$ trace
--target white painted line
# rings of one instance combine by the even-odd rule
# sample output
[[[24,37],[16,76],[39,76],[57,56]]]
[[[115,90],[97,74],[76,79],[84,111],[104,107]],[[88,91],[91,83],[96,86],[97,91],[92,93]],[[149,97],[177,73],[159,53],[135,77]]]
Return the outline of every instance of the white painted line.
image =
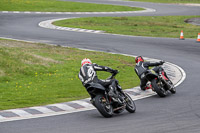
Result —
[[[94,33],[101,33],[103,31],[94,31]]]
[[[56,26],[58,30],[59,29],[61,30],[66,27],[60,27]]]
[[[6,119],[6,118],[0,115],[0,121]]]
[[[85,32],[94,32],[94,30],[88,30]]]
[[[0,13],[21,13],[28,14],[26,13],[33,14],[121,14],[128,13],[126,14],[135,13],[141,13],[152,12],[156,12],[156,10],[154,9],[144,7],[140,7],[145,9],[146,10],[136,11],[124,11],[108,12],[39,12],[23,11],[0,11]]]
[[[2,13],[9,13],[9,11],[2,11]]]
[[[21,13],[19,11],[15,11],[12,13]]]
[[[79,29],[80,32],[86,32],[88,30],[84,29]]]
[[[29,14],[32,12],[27,11],[23,13]]]

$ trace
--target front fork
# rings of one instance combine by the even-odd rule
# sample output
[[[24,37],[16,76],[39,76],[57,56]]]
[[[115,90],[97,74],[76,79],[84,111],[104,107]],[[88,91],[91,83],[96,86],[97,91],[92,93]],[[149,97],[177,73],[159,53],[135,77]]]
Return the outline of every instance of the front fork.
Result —
[[[161,82],[162,82],[167,86],[168,90],[172,89],[173,88],[173,84],[168,83],[171,82],[169,79],[167,81],[166,79],[161,77]]]

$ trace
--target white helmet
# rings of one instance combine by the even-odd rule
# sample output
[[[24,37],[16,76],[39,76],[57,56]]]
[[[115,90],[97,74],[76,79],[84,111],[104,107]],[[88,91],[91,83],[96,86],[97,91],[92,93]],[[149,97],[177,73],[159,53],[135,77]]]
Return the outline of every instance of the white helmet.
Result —
[[[82,67],[84,64],[92,64],[91,60],[87,58],[84,58],[81,62]]]

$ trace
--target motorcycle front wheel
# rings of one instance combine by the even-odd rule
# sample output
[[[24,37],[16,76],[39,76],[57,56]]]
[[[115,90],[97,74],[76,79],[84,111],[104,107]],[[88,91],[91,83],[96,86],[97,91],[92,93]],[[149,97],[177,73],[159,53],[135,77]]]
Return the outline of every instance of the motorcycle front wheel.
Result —
[[[176,92],[176,88],[174,87],[169,91],[173,94],[177,93]]]
[[[172,82],[170,81],[168,82],[172,88],[170,90],[171,93],[174,94],[176,93],[176,89]]]
[[[157,94],[161,97],[165,97],[167,94],[167,92],[161,84],[158,84],[156,79],[153,79],[151,82],[152,86]]]
[[[124,93],[125,95],[126,106],[126,110],[130,113],[134,113],[136,111],[136,107],[134,102],[130,96],[126,93]]]
[[[103,116],[107,118],[112,117],[113,113],[113,107],[108,103],[106,99],[103,95],[100,94],[96,96],[95,99],[95,105],[97,109],[101,114]]]

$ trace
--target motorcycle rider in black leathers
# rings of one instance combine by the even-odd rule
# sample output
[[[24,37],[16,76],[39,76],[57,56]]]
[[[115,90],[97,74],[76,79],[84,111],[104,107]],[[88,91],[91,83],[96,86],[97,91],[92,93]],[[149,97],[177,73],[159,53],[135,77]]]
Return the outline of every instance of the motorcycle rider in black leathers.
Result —
[[[145,90],[151,88],[147,86],[146,87],[147,82],[148,82],[146,78],[141,76],[143,75],[141,74],[145,73],[148,69],[149,71],[149,67],[151,67],[156,66],[152,69],[161,76],[163,76],[167,79],[165,80],[169,80],[169,79],[166,74],[163,68],[158,65],[161,65],[165,62],[163,61],[153,63],[149,62],[144,62],[144,60],[142,56],[139,56],[135,58],[136,65],[135,67],[135,71],[138,76],[140,79],[140,86],[141,90]]]
[[[90,59],[86,58],[82,60],[81,63],[82,66],[81,66],[79,74],[79,78],[81,81],[84,87],[86,87],[88,83],[95,82],[93,83],[98,83],[105,87],[107,90],[107,88],[110,89],[106,91],[108,91],[108,95],[112,97],[116,97],[115,93],[114,93],[116,86],[117,79],[116,81],[116,79],[102,80],[98,79],[96,71],[104,71],[112,73],[118,73],[118,70],[114,70],[111,68],[104,66],[100,66],[94,63],[92,63]]]

